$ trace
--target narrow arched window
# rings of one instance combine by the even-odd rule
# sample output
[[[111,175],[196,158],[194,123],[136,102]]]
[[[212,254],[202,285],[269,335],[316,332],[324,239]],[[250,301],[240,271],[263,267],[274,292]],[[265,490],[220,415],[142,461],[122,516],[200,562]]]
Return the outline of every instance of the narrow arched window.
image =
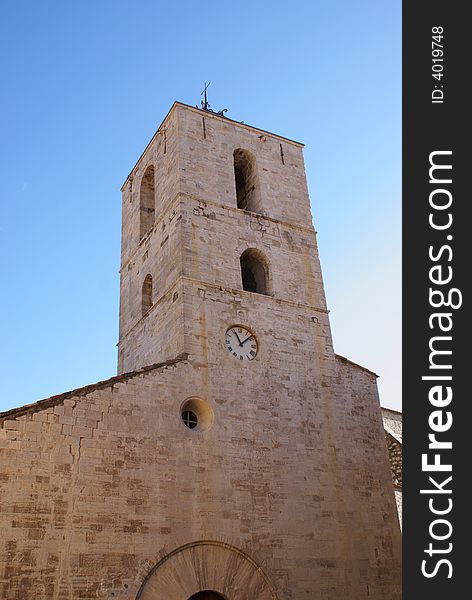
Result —
[[[261,252],[255,249],[248,249],[241,255],[240,259],[242,283],[243,290],[255,293],[264,294],[269,294],[269,271],[267,259],[265,257]]]
[[[241,149],[236,149],[233,154],[234,160],[234,169],[237,203],[237,207],[241,209],[253,212],[261,213],[261,206],[259,188],[255,158],[249,151]]]
[[[149,273],[145,278],[143,283],[142,290],[142,317],[149,311],[152,306],[153,302],[153,281],[152,277]]]
[[[151,164],[145,171],[141,181],[140,194],[140,240],[147,234],[154,224],[155,214],[155,181],[154,168]]]

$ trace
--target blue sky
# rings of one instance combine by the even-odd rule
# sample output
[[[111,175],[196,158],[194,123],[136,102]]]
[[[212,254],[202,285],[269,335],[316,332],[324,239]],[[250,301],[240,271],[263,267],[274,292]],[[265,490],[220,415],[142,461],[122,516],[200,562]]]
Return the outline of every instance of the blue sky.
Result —
[[[121,202],[120,186],[174,100],[197,105],[204,82],[210,80],[209,99],[214,109],[228,108],[228,117],[304,142],[307,174],[336,351],[378,373],[381,404],[399,409],[401,396],[401,1],[299,1],[179,2],[103,0],[79,2],[21,0],[3,4],[0,55],[3,91],[0,97],[0,171],[2,175],[0,237],[2,264],[0,307],[2,385],[0,389],[0,411],[113,376],[116,372]]]

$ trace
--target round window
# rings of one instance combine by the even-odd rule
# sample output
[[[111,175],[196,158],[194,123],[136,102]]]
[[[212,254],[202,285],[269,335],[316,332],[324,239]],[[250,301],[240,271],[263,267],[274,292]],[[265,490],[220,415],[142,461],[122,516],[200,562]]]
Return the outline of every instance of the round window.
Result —
[[[212,425],[213,419],[213,412],[211,406],[207,401],[197,397],[192,397],[186,399],[181,406],[180,413],[181,419],[186,427],[192,430],[199,431],[203,431],[207,429]]]
[[[190,410],[184,410],[182,413],[182,419],[185,425],[190,429],[192,429],[196,427],[198,423],[198,418],[196,414],[192,411]]]

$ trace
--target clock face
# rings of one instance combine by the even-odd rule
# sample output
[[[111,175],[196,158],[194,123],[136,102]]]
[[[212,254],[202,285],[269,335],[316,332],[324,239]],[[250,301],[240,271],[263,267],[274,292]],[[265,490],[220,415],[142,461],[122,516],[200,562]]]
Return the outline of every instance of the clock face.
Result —
[[[228,351],[232,354],[234,358],[240,361],[248,361],[252,360],[256,357],[258,349],[257,340],[250,330],[242,326],[236,325],[229,328],[226,332],[225,337],[225,341]]]

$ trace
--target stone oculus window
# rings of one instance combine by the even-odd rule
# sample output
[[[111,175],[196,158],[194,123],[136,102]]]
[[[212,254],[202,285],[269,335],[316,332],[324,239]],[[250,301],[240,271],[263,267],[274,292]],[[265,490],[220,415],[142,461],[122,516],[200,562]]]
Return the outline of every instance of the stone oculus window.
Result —
[[[192,397],[185,400],[181,407],[180,413],[181,419],[186,427],[192,430],[199,431],[204,431],[211,427],[213,420],[213,411],[210,405],[207,401],[197,397]]]
[[[198,424],[198,418],[196,414],[192,411],[190,410],[184,410],[182,413],[182,419],[185,425],[190,429],[194,429]]]
[[[263,253],[256,249],[251,248],[246,250],[241,256],[240,260],[242,283],[243,290],[266,295],[270,295],[269,263]]]
[[[155,177],[154,166],[151,165],[146,168],[141,181],[140,194],[140,239],[142,239],[150,230],[153,227],[155,218]]]
[[[257,213],[262,214],[259,184],[258,180],[257,171],[256,160],[253,154],[247,150],[239,148],[233,152],[234,164],[234,169],[237,203],[237,207],[241,209]]]
[[[149,311],[153,304],[153,278],[149,273],[145,278],[143,283],[142,290],[142,317]]]

